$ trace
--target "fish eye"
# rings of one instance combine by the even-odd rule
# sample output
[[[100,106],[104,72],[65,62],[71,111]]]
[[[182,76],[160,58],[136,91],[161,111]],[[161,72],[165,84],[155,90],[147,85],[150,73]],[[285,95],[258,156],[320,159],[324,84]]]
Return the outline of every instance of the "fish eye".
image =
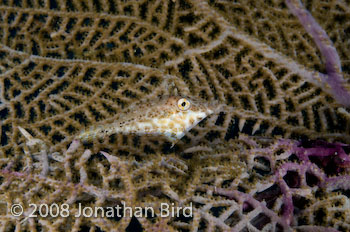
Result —
[[[182,98],[178,100],[177,104],[179,109],[183,111],[185,111],[189,109],[191,105],[190,101],[185,98]]]

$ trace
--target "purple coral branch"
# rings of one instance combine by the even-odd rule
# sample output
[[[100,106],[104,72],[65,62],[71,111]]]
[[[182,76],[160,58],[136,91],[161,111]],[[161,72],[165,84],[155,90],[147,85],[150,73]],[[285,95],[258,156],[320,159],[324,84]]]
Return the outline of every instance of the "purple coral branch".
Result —
[[[326,179],[321,185],[321,187],[323,187],[334,190],[335,189],[340,189],[349,190],[350,188],[350,175],[342,175],[344,176],[339,176],[326,178]]]
[[[323,29],[316,21],[313,17],[304,7],[300,0],[286,0],[286,3],[290,11],[297,17],[304,28],[313,39],[321,53],[323,57],[325,62],[327,75],[320,75],[322,82],[327,85],[331,88],[331,92],[336,100],[341,104],[348,107],[350,106],[350,94],[344,86],[345,81],[341,73],[342,72],[340,59],[336,50],[327,34]],[[315,77],[315,79],[319,79],[319,77]]]
[[[322,181],[322,182],[318,184],[320,186],[327,178],[325,174],[314,164],[309,161],[306,161],[301,164],[295,163],[285,163],[279,167],[276,171],[275,178],[275,183],[277,183],[281,189],[283,196],[284,207],[283,210],[282,217],[289,225],[293,218],[294,213],[293,194],[298,191],[300,187],[306,186],[305,177],[307,170],[308,171],[315,175],[318,179]],[[303,176],[304,178],[301,178],[301,183],[297,183],[298,186],[295,188],[290,187],[283,178],[287,173],[289,171],[294,171],[298,172],[299,176]]]
[[[301,147],[301,143],[291,146],[291,151],[303,162],[300,164],[287,162],[281,165],[275,174],[275,180],[279,185],[283,194],[284,208],[283,217],[289,225],[293,217],[294,207],[292,197],[293,189],[290,188],[283,178],[287,173],[289,171],[296,171],[299,175],[304,177],[302,179],[303,183],[298,183],[304,186],[306,185],[305,180],[307,171],[311,173],[321,181],[316,184],[320,187],[340,187],[340,186],[349,188],[350,184],[343,184],[348,182],[350,176],[327,177],[323,170],[315,164],[311,162],[309,158],[312,156],[320,158],[326,158],[323,164],[325,168],[331,159],[335,165],[334,169],[337,175],[340,172],[341,168],[346,168],[350,167],[350,158],[343,148],[344,144],[336,143],[329,143],[318,141],[311,143],[311,147],[307,148]],[[281,143],[285,145],[285,142]]]
[[[316,157],[320,159],[322,166],[326,167],[330,165],[329,162],[333,162],[337,167],[334,167],[335,173],[339,173],[342,168],[350,168],[350,159],[349,155],[345,152],[344,148],[349,146],[341,143],[328,143],[321,141],[316,141],[311,143],[311,147],[306,148],[302,147],[301,148],[302,144],[300,143],[293,147],[293,152],[297,155],[299,159],[305,161],[309,161],[311,157]]]
[[[279,186],[283,195],[284,208],[283,209],[282,217],[286,222],[289,226],[293,218],[294,206],[292,196],[293,198],[292,192],[287,184],[283,178],[283,177],[287,172],[289,170],[297,168],[293,166],[297,165],[298,164],[289,163],[286,163],[276,171],[275,180],[275,181]]]
[[[300,142],[284,139],[280,139],[274,144],[260,149],[256,144],[250,143],[254,147],[249,151],[258,156],[262,156],[269,159],[273,174],[271,181],[278,185],[282,194],[283,207],[282,218],[288,225],[292,222],[294,214],[294,209],[293,196],[296,194],[302,194],[304,189],[310,184],[306,182],[306,174],[309,173],[316,177],[318,181],[314,184],[321,188],[335,189],[339,188],[346,189],[350,189],[350,183],[349,185],[350,176],[339,174],[344,170],[350,167],[350,156],[344,151],[349,145],[338,143],[329,143],[321,141],[314,141]],[[276,166],[276,161],[281,159],[286,160],[294,153],[301,163],[287,162],[279,166]],[[328,177],[325,170],[330,168],[333,173],[340,176],[332,177]],[[289,183],[285,178],[289,171],[297,172],[297,175],[286,177],[292,181]],[[278,156],[276,160],[276,152],[282,148],[284,152]],[[319,163],[315,163],[315,160],[322,161]],[[245,138],[245,140],[249,140],[249,138]]]

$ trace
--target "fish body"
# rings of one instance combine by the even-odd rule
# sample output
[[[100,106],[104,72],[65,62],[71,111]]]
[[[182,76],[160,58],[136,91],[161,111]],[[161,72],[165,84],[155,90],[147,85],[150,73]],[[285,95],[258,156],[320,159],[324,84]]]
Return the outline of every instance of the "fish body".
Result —
[[[77,138],[83,141],[87,141],[96,138],[102,138],[116,133],[129,134],[145,135],[145,134],[165,136],[173,145],[185,135],[190,130],[206,117],[214,113],[214,112],[218,105],[211,105],[185,97],[177,96],[169,96],[147,102],[142,102],[133,106],[120,116],[118,120],[110,124],[95,126],[86,131],[83,131]]]

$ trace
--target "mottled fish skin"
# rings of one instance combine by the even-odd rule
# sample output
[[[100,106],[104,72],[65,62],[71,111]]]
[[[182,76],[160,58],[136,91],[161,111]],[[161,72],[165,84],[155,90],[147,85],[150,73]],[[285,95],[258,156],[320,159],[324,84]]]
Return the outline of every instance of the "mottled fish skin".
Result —
[[[151,101],[137,104],[122,115],[119,120],[111,124],[95,126],[86,131],[84,131],[77,137],[82,141],[88,141],[97,138],[102,138],[109,135],[117,133],[143,135],[147,134],[154,135],[161,135],[166,137],[171,142],[173,146],[191,129],[208,116],[214,113],[218,107],[217,103],[211,105],[185,97],[177,96],[168,96]]]

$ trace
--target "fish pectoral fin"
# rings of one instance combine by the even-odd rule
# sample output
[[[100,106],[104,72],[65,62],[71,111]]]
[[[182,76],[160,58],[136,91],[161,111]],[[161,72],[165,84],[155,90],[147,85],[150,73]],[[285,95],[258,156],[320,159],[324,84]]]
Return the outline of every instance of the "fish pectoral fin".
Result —
[[[169,148],[173,148],[175,145],[176,144],[177,144],[180,139],[174,139],[176,140],[172,140],[171,143],[171,147]]]

